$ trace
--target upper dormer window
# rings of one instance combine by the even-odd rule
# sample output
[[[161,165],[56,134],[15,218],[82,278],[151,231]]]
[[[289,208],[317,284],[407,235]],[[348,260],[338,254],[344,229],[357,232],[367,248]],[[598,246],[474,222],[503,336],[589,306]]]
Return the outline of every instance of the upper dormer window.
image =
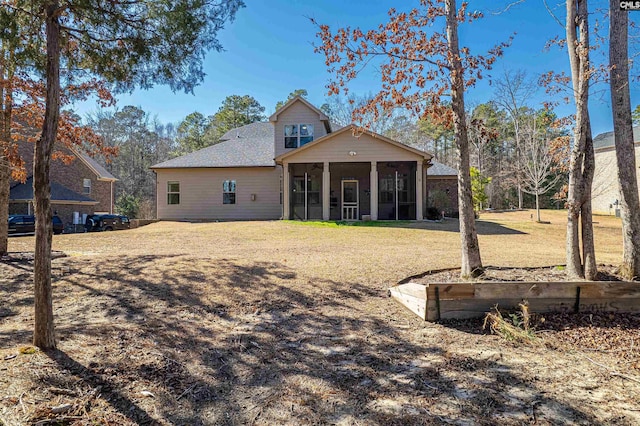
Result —
[[[284,125],[285,141],[285,148],[296,148],[304,145],[314,140],[314,126],[311,124],[295,124],[293,125]]]

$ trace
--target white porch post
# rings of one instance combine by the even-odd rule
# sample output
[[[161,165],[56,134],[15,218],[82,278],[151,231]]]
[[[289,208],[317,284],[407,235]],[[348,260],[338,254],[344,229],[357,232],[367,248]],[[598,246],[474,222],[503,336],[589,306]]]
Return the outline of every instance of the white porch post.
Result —
[[[423,162],[418,160],[416,171],[416,184],[415,188],[416,192],[416,220],[423,220]]]
[[[330,177],[329,162],[324,162],[323,167],[322,200],[322,204],[323,220],[327,221],[330,220]]]
[[[371,210],[370,214],[371,216],[371,220],[378,220],[378,179],[377,164],[376,160],[371,162],[370,183],[370,200]]]
[[[428,178],[427,180],[428,172],[428,167],[426,167],[423,163],[423,190],[422,188],[423,196],[423,216],[424,218],[424,214],[425,210],[428,206]]]
[[[283,161],[283,219],[287,220],[290,219],[290,204],[289,200],[290,194],[290,189],[289,164]]]

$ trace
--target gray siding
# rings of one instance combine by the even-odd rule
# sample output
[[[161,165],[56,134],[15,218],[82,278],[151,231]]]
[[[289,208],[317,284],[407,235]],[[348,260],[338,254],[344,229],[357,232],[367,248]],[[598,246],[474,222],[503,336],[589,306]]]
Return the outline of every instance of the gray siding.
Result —
[[[276,157],[293,149],[284,149],[284,126],[292,124],[313,124],[314,128],[314,140],[318,139],[326,135],[326,131],[323,123],[319,118],[318,113],[309,108],[302,102],[295,102],[282,113],[278,115],[278,119],[275,123],[275,155]]]
[[[323,161],[336,162],[407,161],[423,161],[425,158],[417,154],[374,137],[367,134],[355,137],[349,129],[314,146],[293,154],[283,160],[290,163],[325,162]],[[353,151],[357,155],[350,155]]]
[[[161,169],[157,169],[157,208],[158,218],[167,220],[198,219],[217,219],[224,220],[279,219],[282,214],[282,206],[280,202],[280,187],[281,167],[242,168],[225,168]],[[224,180],[236,180],[236,204],[223,204],[223,184]],[[170,180],[180,182],[180,204],[170,206],[167,202],[167,184]],[[256,195],[255,201],[251,201],[251,193]]]

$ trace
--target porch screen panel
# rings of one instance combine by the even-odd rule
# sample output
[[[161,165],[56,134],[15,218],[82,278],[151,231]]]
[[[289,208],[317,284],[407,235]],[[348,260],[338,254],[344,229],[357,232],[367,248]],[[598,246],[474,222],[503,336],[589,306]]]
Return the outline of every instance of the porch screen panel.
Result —
[[[416,196],[415,173],[411,173],[407,174],[403,173],[398,173],[397,187],[398,207],[398,220],[415,220],[416,216]]]
[[[310,219],[322,220],[322,175],[308,174],[305,188],[305,176],[294,176],[292,184],[291,205],[291,210],[293,213],[293,219],[301,220]]]

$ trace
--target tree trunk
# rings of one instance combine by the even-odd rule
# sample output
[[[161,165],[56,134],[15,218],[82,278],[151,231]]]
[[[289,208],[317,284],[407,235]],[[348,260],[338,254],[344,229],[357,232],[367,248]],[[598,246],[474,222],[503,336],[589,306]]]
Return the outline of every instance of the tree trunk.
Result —
[[[451,83],[452,108],[454,120],[455,139],[457,150],[459,218],[462,254],[461,265],[461,274],[463,278],[480,276],[483,270],[475,224],[475,216],[472,196],[470,170],[469,145],[465,116],[463,71],[460,59],[457,28],[457,10],[455,0],[445,0],[446,23]]]
[[[541,222],[540,208],[539,205],[539,195],[536,191],[535,198],[536,206],[537,218],[537,222]]]
[[[628,12],[620,10],[619,1],[610,0],[610,40],[609,44],[610,78],[614,132],[622,217],[623,243],[623,258],[620,272],[623,277],[630,280],[640,276],[640,213],[640,203],[638,191],[636,166],[629,84],[628,53]]]
[[[568,212],[567,232],[566,237],[567,275],[572,278],[581,278],[594,279],[597,273],[592,223],[591,200],[591,191],[594,169],[594,156],[588,105],[590,78],[588,18],[587,0],[567,0],[566,35],[576,110],[573,148],[571,154],[569,173],[569,183],[567,204]],[[582,254],[580,250],[580,235],[582,235]],[[583,226],[580,234],[580,225]]]
[[[10,174],[10,170],[9,159],[7,155],[7,151],[11,145],[11,136],[10,131],[11,127],[12,97],[11,75],[4,46],[0,50],[0,157],[0,256],[5,256],[8,252],[8,221],[3,219],[8,217],[9,210]]]
[[[516,148],[515,152],[516,158],[516,181],[517,187],[518,205],[518,209],[523,210],[523,196],[521,170],[521,161],[519,124],[519,113],[514,119],[514,128]],[[517,108],[516,104],[513,106]]]
[[[55,1],[46,6],[46,47],[47,53],[46,76],[46,99],[43,129],[41,137],[35,144],[33,174],[35,207],[36,225],[36,239],[34,263],[35,311],[35,326],[33,344],[42,349],[51,349],[56,347],[53,318],[51,272],[52,217],[51,213],[49,172],[51,156],[57,133],[59,114],[60,84],[60,27],[58,19],[58,2]]]
[[[595,252],[595,240],[593,231],[591,195],[592,195],[592,185],[595,169],[595,163],[594,152],[589,113],[587,108],[584,119],[584,128],[585,148],[583,164],[582,168],[583,198],[581,209],[582,256],[583,260],[584,277],[588,280],[595,280],[597,276],[597,268]]]

